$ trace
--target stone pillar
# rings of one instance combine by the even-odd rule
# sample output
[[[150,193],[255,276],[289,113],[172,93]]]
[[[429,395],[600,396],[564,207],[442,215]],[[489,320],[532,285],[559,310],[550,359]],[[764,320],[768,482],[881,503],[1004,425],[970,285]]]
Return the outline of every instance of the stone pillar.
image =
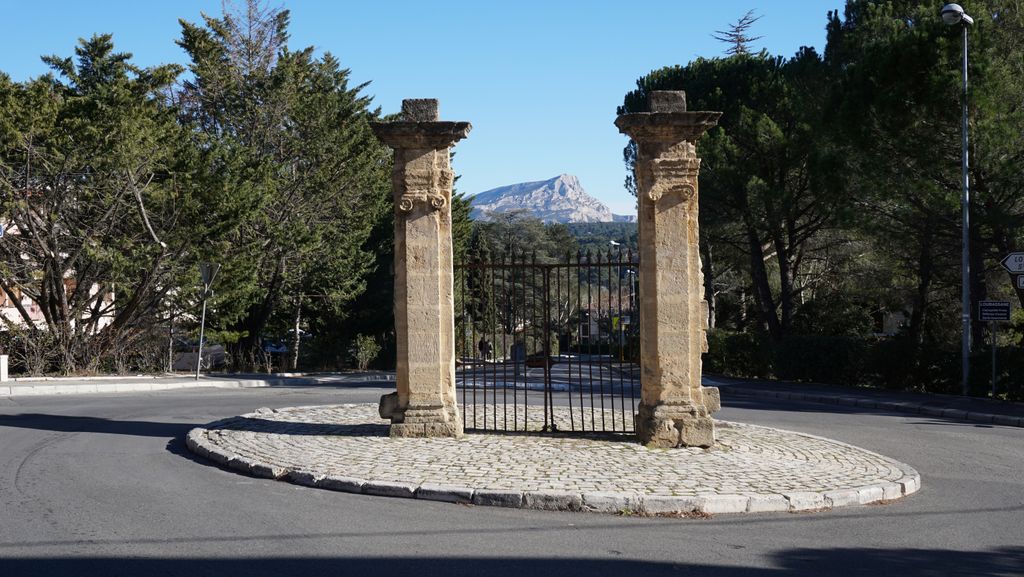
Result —
[[[463,434],[462,420],[457,406],[455,389],[453,264],[451,225],[451,202],[453,179],[449,157],[449,147],[467,135],[471,128],[469,122],[442,122],[438,120],[438,101],[431,99],[403,100],[401,121],[374,124],[373,129],[379,140],[395,150],[392,177],[394,205],[395,313],[397,344],[397,397],[382,398],[381,415],[391,419],[390,433],[391,437],[457,437]]]
[[[641,378],[641,400],[636,418],[638,438],[650,447],[711,446],[715,442],[714,425],[710,414],[720,408],[718,389],[701,387],[701,354],[706,351],[707,305],[705,301],[699,253],[698,204],[698,174],[700,159],[696,156],[695,143],[703,133],[717,124],[720,112],[686,112],[685,92],[654,92],[649,97],[649,112],[620,115],[614,124],[637,143],[636,175],[639,210],[638,220],[640,267],[639,279]]]

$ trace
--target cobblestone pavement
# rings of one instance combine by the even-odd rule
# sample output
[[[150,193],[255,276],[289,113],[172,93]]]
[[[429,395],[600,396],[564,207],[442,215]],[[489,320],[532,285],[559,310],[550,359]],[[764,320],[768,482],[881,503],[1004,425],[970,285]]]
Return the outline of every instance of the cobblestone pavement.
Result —
[[[260,410],[191,430],[187,437],[188,447],[199,455],[249,474],[341,491],[478,504],[543,509],[656,514],[689,513],[730,513],[814,510],[896,499],[917,491],[921,479],[912,467],[872,452],[821,437],[751,425],[717,421],[718,443],[713,449],[688,448],[665,450],[646,449],[628,437],[591,437],[532,434],[468,434],[460,439],[389,439],[387,422],[378,418],[376,404],[359,404]],[[567,420],[568,410],[556,409],[558,419]]]

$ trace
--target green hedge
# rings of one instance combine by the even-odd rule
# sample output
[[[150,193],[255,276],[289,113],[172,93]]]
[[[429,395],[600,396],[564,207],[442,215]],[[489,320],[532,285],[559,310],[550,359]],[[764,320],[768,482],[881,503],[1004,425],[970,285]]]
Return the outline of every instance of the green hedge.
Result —
[[[704,371],[742,378],[774,378],[792,381],[813,382],[954,394],[961,393],[959,348],[930,346],[916,347],[906,338],[887,338],[809,335],[791,335],[773,344],[766,336],[715,330],[708,333],[709,351],[704,356]],[[1000,398],[1019,401],[1024,399],[1024,350],[1020,347],[1001,347],[997,354],[997,394]],[[983,347],[972,354],[971,395],[986,396],[991,387],[991,352]]]
[[[798,335],[785,338],[773,348],[773,372],[776,377],[785,380],[822,382],[849,385],[861,384],[864,380],[866,360],[869,354],[867,342],[863,339],[853,337],[831,336],[809,336]]]
[[[720,330],[714,330],[707,333],[709,351],[703,356],[703,369],[708,372],[744,378],[768,378],[772,376],[772,353],[766,339],[750,333],[738,333]]]

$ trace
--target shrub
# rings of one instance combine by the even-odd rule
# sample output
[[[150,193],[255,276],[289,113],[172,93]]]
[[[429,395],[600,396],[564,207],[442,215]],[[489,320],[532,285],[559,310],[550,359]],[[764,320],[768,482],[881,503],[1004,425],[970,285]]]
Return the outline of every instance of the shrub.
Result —
[[[738,333],[715,328],[707,333],[709,351],[703,357],[704,371],[738,377],[769,377],[772,373],[772,355],[765,339],[750,333]]]
[[[781,379],[852,385],[861,384],[865,364],[867,348],[865,339],[854,337],[806,335],[795,335],[784,338],[774,349],[774,374]]]
[[[355,338],[350,348],[350,353],[355,361],[359,370],[366,370],[371,362],[375,359],[380,352],[381,348],[374,337],[368,335],[358,334]]]

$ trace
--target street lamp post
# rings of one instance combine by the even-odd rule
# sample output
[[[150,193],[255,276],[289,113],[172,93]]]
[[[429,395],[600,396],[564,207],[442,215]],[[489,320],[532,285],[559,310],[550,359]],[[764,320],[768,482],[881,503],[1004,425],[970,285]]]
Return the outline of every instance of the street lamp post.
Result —
[[[199,341],[197,351],[198,352],[197,359],[195,379],[199,381],[200,375],[202,354],[204,335],[206,310],[208,298],[212,295],[211,286],[213,281],[220,269],[220,264],[204,262],[200,264],[200,271],[203,284],[202,300],[203,300]]]
[[[952,26],[961,26],[963,42],[962,75],[962,280],[962,394],[966,396],[969,391],[969,359],[971,347],[971,314],[969,246],[969,227],[970,211],[968,133],[968,27],[974,23],[973,18],[966,14],[960,4],[946,4],[941,11],[941,17],[946,24]]]

